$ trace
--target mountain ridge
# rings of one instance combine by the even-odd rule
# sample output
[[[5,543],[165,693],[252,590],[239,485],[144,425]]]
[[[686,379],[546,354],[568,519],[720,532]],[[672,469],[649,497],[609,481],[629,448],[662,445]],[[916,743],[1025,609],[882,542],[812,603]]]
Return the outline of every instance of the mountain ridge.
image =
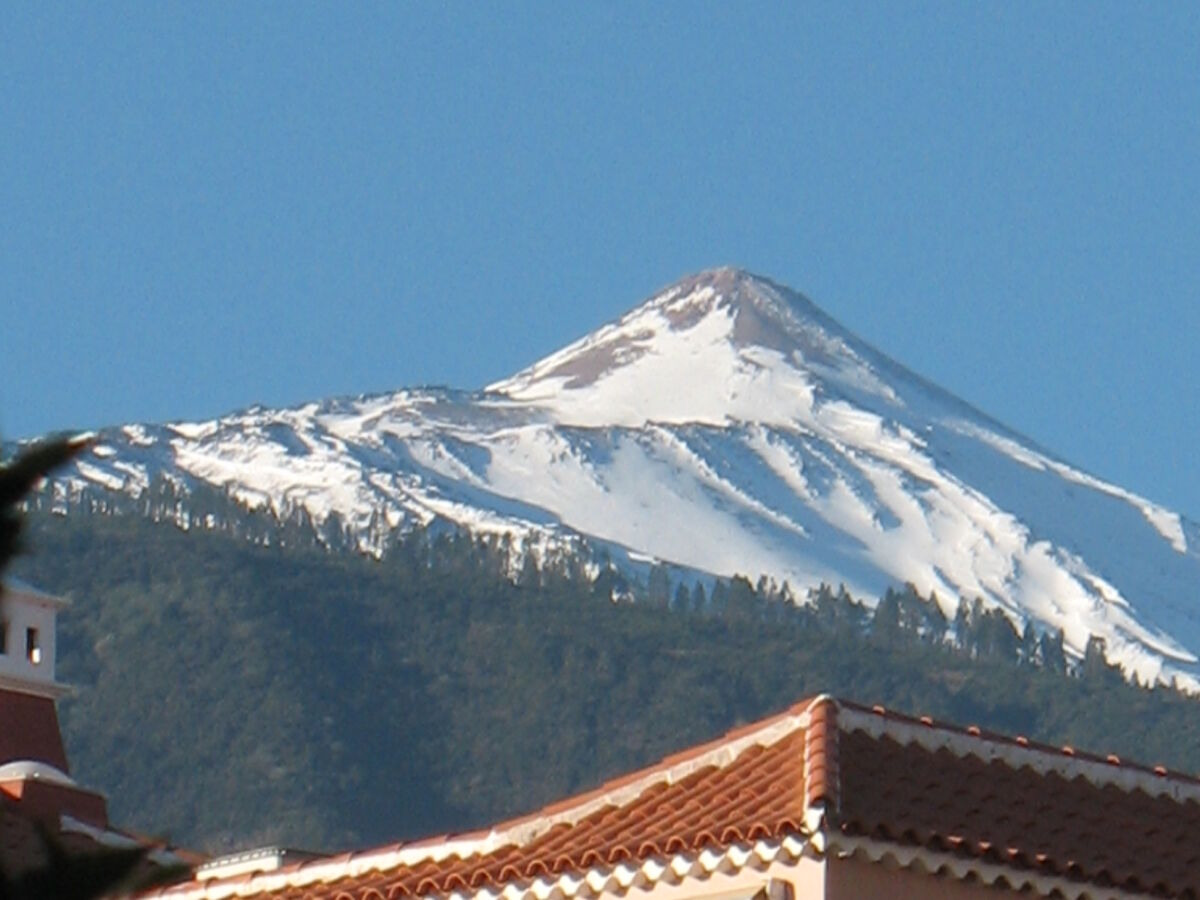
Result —
[[[506,535],[536,553],[557,543],[586,539],[629,559],[658,560],[690,573],[769,575],[799,588],[844,580],[857,595],[879,596],[889,585],[910,582],[952,614],[956,602],[979,596],[1021,625],[1064,630],[1068,649],[1080,656],[1093,634],[1107,640],[1109,657],[1146,682],[1176,679],[1200,691],[1200,624],[1195,624],[1190,600],[1200,582],[1200,528],[1170,510],[1073,467],[862,341],[800,293],[739,269],[728,267],[701,272],[666,288],[627,314],[477,393],[426,388],[322,401],[274,411],[260,407],[205,422],[116,428],[100,432],[94,454],[58,478],[53,489],[64,508],[94,490],[136,494],[160,476],[181,488],[215,486],[249,507],[285,517],[301,509],[317,523],[339,522],[361,550],[376,551],[386,530],[443,520],[476,533]]]

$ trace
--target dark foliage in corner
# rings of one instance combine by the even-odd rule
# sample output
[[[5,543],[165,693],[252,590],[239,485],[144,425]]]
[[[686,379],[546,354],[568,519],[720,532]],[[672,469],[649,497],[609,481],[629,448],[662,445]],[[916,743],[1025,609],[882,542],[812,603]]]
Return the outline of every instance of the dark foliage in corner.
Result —
[[[76,438],[56,438],[32,445],[10,460],[0,463],[0,576],[20,549],[21,507],[24,500],[48,474],[74,457],[87,446],[87,441]]]
[[[106,896],[119,889],[126,890],[133,886],[134,874],[144,862],[147,852],[145,848],[110,848],[86,854],[70,854],[65,852],[53,835],[39,828],[39,837],[48,860],[46,865],[0,883],[0,900],[89,900]]]
[[[12,878],[0,868],[0,900],[91,900],[105,895],[119,886],[127,884],[148,853],[145,848],[109,849],[88,854],[68,854],[55,836],[41,827],[36,832],[49,862],[44,866]],[[44,477],[79,453],[87,444],[86,440],[75,438],[58,438],[36,444],[24,450],[11,460],[0,464],[0,577],[21,549],[22,519],[21,506],[26,497]]]

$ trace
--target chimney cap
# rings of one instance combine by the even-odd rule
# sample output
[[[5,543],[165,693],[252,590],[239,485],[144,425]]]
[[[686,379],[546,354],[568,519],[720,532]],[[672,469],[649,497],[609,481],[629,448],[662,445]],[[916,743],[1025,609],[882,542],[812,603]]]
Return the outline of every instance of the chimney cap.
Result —
[[[54,766],[43,761],[23,759],[13,761],[0,765],[0,782],[26,781],[34,780],[74,787],[78,784],[66,773]]]

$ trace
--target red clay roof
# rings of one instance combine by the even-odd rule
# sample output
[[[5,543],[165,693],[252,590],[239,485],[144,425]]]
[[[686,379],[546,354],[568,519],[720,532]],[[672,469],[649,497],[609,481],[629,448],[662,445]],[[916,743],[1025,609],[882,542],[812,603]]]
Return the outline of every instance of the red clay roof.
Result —
[[[586,876],[616,892],[672,872],[679,877],[706,877],[723,853],[756,854],[764,861],[830,854],[876,859],[1032,890],[1035,895],[1096,896],[1096,886],[1162,897],[1200,897],[1200,782],[1185,776],[971,730],[964,730],[820,697],[654,766],[488,831],[312,861],[275,872],[183,884],[157,894],[169,898],[234,896],[354,900],[497,892],[504,887],[555,883],[569,897]]]
[[[840,804],[827,815],[833,842],[878,857],[884,845],[905,847],[944,857],[973,861],[1011,870],[1003,879],[1013,887],[1042,878],[1160,897],[1200,897],[1200,782],[1189,776],[1084,753],[968,729],[963,730],[843,703],[836,751],[840,767]]]

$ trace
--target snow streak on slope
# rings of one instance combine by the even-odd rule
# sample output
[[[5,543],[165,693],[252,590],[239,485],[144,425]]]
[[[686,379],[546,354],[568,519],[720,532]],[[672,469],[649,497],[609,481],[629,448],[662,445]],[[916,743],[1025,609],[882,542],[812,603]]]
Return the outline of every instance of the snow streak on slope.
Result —
[[[319,522],[336,516],[370,551],[382,529],[441,520],[539,545],[581,535],[624,553],[718,575],[767,573],[800,589],[828,580],[869,596],[903,581],[936,593],[949,614],[959,598],[981,597],[1022,623],[1064,630],[1068,647],[1080,653],[1092,633],[1106,638],[1110,657],[1144,680],[1178,678],[1200,690],[1200,612],[1193,599],[1200,582],[1200,531],[1177,514],[1068,466],[870,348],[794,292],[737,270],[719,269],[679,282],[622,318],[481,393],[426,390],[317,403],[290,410],[254,409],[213,422],[117,428],[64,481],[70,491],[92,486],[137,494],[158,474],[184,485],[207,484],[283,516],[301,508]]]

